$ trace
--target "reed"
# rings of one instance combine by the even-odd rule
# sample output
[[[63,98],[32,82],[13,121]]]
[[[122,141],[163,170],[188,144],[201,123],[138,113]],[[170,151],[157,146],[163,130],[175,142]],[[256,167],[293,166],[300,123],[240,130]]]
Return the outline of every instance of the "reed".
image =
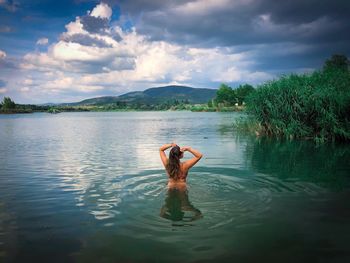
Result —
[[[313,139],[317,142],[322,142],[330,140],[350,141],[350,74],[348,70],[342,70],[334,69],[332,70],[317,71],[311,74],[298,75],[294,74],[288,76],[284,76],[279,79],[268,82],[258,87],[256,91],[250,94],[247,99],[247,113],[258,123],[254,124],[260,129],[256,132],[271,136],[285,137],[290,139],[297,138]]]

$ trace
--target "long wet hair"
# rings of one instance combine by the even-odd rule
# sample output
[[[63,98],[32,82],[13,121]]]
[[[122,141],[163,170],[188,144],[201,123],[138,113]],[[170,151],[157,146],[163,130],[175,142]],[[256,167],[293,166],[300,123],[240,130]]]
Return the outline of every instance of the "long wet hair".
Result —
[[[169,160],[166,166],[166,168],[168,172],[170,177],[175,180],[179,179],[180,169],[180,158],[182,153],[179,146],[177,145],[170,150],[169,156]]]

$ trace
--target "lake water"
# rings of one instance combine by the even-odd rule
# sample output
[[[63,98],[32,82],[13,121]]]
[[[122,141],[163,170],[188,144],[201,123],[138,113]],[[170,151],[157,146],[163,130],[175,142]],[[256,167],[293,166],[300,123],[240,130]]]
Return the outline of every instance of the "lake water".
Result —
[[[350,147],[345,145],[329,145],[317,146],[312,142],[291,142],[259,139],[235,133],[232,128],[233,120],[238,117],[239,113],[145,112],[112,112],[108,113],[63,113],[55,115],[43,113],[23,115],[0,115],[0,262],[240,262],[350,262]],[[189,173],[187,192],[168,191],[166,187],[167,179],[159,157],[158,149],[161,145],[174,141],[181,146],[190,145],[205,155]],[[186,152],[185,159],[191,156]]]

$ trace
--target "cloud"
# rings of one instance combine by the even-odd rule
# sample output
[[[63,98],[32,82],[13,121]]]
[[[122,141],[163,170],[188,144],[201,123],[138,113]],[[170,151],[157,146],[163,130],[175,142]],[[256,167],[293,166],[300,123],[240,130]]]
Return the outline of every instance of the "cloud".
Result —
[[[20,88],[20,91],[24,93],[31,91],[30,90],[30,88],[28,87],[24,87]]]
[[[19,3],[17,1],[9,0],[0,0],[0,7],[2,7],[6,9],[6,10],[10,12],[14,12],[17,11],[18,7],[19,7]]]
[[[92,34],[81,31],[81,27],[73,26],[74,35],[69,28],[62,39],[50,46],[47,53],[30,53],[25,56],[22,68],[29,70],[36,70],[47,72],[58,70],[62,72],[62,76],[56,76],[52,79],[45,82],[43,88],[51,90],[55,92],[73,90],[84,92],[93,92],[104,89],[109,90],[119,87],[118,93],[133,90],[144,89],[153,85],[159,85],[173,83],[186,84],[208,87],[208,83],[221,81],[236,82],[247,81],[247,76],[252,83],[267,79],[270,75],[257,72],[250,72],[248,66],[254,64],[248,53],[236,53],[232,50],[221,51],[215,48],[195,48],[168,43],[164,41],[150,41],[145,36],[139,35],[136,31],[124,32],[117,26],[111,27],[108,31],[116,31],[122,38],[118,42],[109,35]],[[109,45],[96,44],[92,39],[100,39]],[[67,39],[74,40],[73,36],[77,36],[79,43],[66,41]],[[230,78],[228,74],[234,74],[234,78]],[[80,23],[78,18],[75,23]],[[86,44],[82,39],[86,38]],[[224,78],[219,80],[220,75]],[[241,65],[235,67],[231,65]],[[75,76],[66,76],[76,74]]]
[[[215,42],[216,45],[225,46],[230,46],[242,44],[253,44],[270,43],[282,41],[302,41],[313,40],[321,36],[325,42],[335,37],[339,39],[350,38],[343,35],[332,35],[332,30],[336,32],[347,32],[350,19],[348,15],[350,8],[350,4],[340,0],[329,2],[321,5],[318,0],[303,1],[299,0],[284,2],[278,2],[271,0],[216,0],[163,1],[168,4],[161,4],[158,0],[148,1],[137,0],[133,1],[121,1],[121,10],[132,17],[139,32],[150,36],[154,39],[170,40],[180,43],[184,42],[193,44],[210,43]],[[315,29],[311,25],[323,19],[332,23],[338,20],[337,27],[317,27],[318,35],[309,35],[310,30]],[[284,28],[297,28],[297,30],[288,30],[289,34],[285,34]],[[269,33],[269,38],[263,38],[264,33]],[[260,27],[256,28],[256,21],[260,21]],[[274,27],[272,32],[270,26]],[[140,10],[143,11],[140,17]]]
[[[24,78],[23,85],[33,85],[33,80],[29,78],[25,79]]]
[[[2,60],[6,58],[6,53],[4,51],[0,50],[0,60]]]
[[[12,56],[10,48],[0,52],[0,67],[6,69],[0,72],[0,79],[6,79],[13,93],[23,94],[23,98],[44,102],[49,101],[73,101],[92,96],[103,95],[115,95],[129,91],[142,90],[150,87],[171,84],[216,88],[222,82],[235,86],[242,83],[258,84],[282,74],[293,72],[306,72],[321,66],[322,62],[334,52],[349,54],[350,50],[348,29],[349,21],[349,5],[338,0],[320,5],[317,0],[277,2],[270,0],[191,0],[164,1],[160,0],[106,0],[107,3],[99,3],[95,7],[70,21],[56,38],[50,34],[52,41],[37,39],[37,45],[47,45],[44,50],[35,46],[22,57],[20,63],[16,57]],[[113,15],[112,4],[118,5],[118,13]],[[11,2],[0,0],[2,4]],[[14,67],[19,64],[20,70]]]
[[[176,7],[172,7],[173,12],[177,14],[186,15],[205,16],[210,14],[213,13],[224,11],[230,5],[236,6],[240,6],[240,5],[245,2],[241,0],[236,0],[235,2],[228,0],[206,0],[205,2],[200,0],[195,0],[197,1],[190,1],[180,4]],[[245,1],[247,3],[252,1]]]
[[[0,50],[0,60],[4,60],[5,59],[7,55],[5,51]]]
[[[97,33],[101,32],[101,33],[108,28],[108,26],[109,20],[106,18],[95,17],[90,15],[86,15],[81,18],[81,24],[83,25],[83,29],[91,33]]]
[[[79,96],[83,94],[118,94],[135,90],[142,90],[150,87],[171,84],[180,84],[198,87],[217,87],[220,82],[239,83],[248,81],[253,84],[272,78],[273,74],[251,69],[256,65],[252,51],[246,50],[241,51],[233,48],[201,47],[195,47],[163,40],[155,40],[143,34],[138,33],[136,28],[123,30],[120,24],[111,21],[112,12],[107,4],[99,4],[92,11],[81,17],[77,17],[65,26],[66,31],[62,33],[57,41],[50,44],[46,52],[29,52],[23,58],[21,67],[24,72],[32,73],[32,77],[24,79],[21,84],[20,91],[25,93],[40,92],[56,97],[56,102],[60,97],[65,99],[67,94],[75,94]],[[179,9],[186,8],[191,11],[194,6],[185,5]],[[221,6],[215,9],[220,11],[226,2],[221,0]],[[204,8],[197,12],[204,14],[209,11]],[[216,2],[212,1],[211,9],[215,8]]]
[[[119,27],[113,28],[109,27],[108,32],[100,33],[91,33],[83,29],[80,17],[77,17],[75,21],[70,23],[66,27],[67,31],[62,34],[59,41],[50,45],[47,53],[40,53],[36,52],[25,54],[22,67],[26,69],[32,69],[36,68],[41,71],[46,71],[54,69],[59,69],[65,71],[85,73],[96,73],[108,70],[115,70],[132,69],[135,63],[134,52],[131,45],[132,40],[130,35],[126,36],[124,43],[119,43],[114,36],[124,34]]]
[[[9,26],[4,25],[0,25],[0,33],[8,33],[12,31],[12,28]]]
[[[11,69],[16,69],[17,67],[18,62],[16,58],[14,58],[8,57],[6,52],[2,50],[0,50],[0,69],[1,69],[0,73],[3,72],[5,74],[6,74],[6,70]],[[1,74],[0,75],[0,77],[2,77]]]
[[[251,71],[238,69],[237,67],[231,67],[229,68],[218,73],[218,74],[214,80],[218,82],[228,82],[226,83],[238,82],[244,80],[251,83],[263,82],[267,80],[273,79],[273,75],[265,72],[261,72],[257,71],[253,72]]]
[[[7,89],[5,87],[7,84],[8,83],[4,80],[0,79],[0,94],[3,94],[7,92]]]
[[[288,65],[290,60],[292,63],[287,69],[280,68],[281,72],[288,72],[293,68],[314,68],[320,66],[320,61],[324,60],[333,53],[339,53],[350,54],[350,36],[349,32],[350,18],[350,3],[340,0],[330,1],[320,4],[319,0],[302,1],[304,0],[287,1],[259,0],[221,0],[215,1],[209,0],[167,1],[151,0],[146,2],[141,0],[133,1],[119,1],[122,12],[128,15],[129,19],[133,20],[139,34],[147,35],[151,40],[168,42],[199,47],[214,47],[242,49],[250,49],[257,53],[261,45],[281,46],[291,46],[310,47],[297,57],[292,53],[282,56],[262,53],[258,55],[267,57],[271,64],[266,61],[260,61],[264,68],[259,69],[265,71],[276,70],[275,65],[277,61],[284,65]],[[266,52],[265,48],[260,52]],[[270,52],[274,53],[273,47]]]
[[[78,34],[69,35],[67,34],[62,36],[61,39],[62,40],[65,42],[69,42],[78,43],[84,46],[95,46],[104,48],[107,47],[112,47],[112,45],[107,43],[104,39],[102,39],[96,38],[87,34],[82,34],[78,33]]]
[[[0,88],[2,88],[6,86],[7,82],[3,80],[0,79]]]
[[[37,40],[36,44],[39,45],[47,45],[49,42],[48,38],[41,38]]]
[[[98,18],[106,19],[110,19],[112,14],[112,10],[108,5],[104,3],[101,3],[98,5],[91,11],[90,16]]]
[[[144,1],[120,1],[122,15],[120,20],[113,21],[112,10],[107,4],[101,3],[84,15],[75,18],[65,26],[65,31],[60,34],[55,42],[51,42],[45,52],[35,51],[29,52],[23,56],[21,67],[23,74],[29,73],[32,77],[23,77],[23,82],[17,86],[19,91],[29,94],[36,94],[50,100],[58,101],[89,96],[116,94],[169,84],[180,84],[198,87],[217,87],[222,81],[234,86],[244,83],[258,84],[284,73],[293,72],[306,72],[320,66],[322,61],[328,57],[335,51],[349,51],[348,35],[344,33],[344,21],[347,21],[344,10],[337,10],[331,3],[328,14],[326,9],[317,6],[314,11],[310,6],[297,0],[297,4],[287,3],[289,9],[306,13],[302,17],[296,12],[289,14],[284,6],[279,3],[273,4],[267,0],[241,0],[232,2],[228,0],[204,1],[149,1],[146,6]],[[299,10],[298,4],[311,11]],[[127,28],[122,25],[128,21],[132,21]]]
[[[37,69],[41,71],[48,71],[54,69],[68,72],[96,74],[100,73],[117,71],[118,75],[133,75],[135,80],[138,81],[142,79],[178,81],[190,78],[187,72],[200,72],[200,70],[188,68],[185,73],[180,71],[187,65],[193,67],[204,67],[202,61],[198,62],[199,59],[205,59],[213,54],[217,54],[217,59],[222,59],[230,62],[229,56],[222,54],[216,49],[203,49],[199,52],[195,53],[191,47],[172,44],[165,41],[153,41],[143,35],[138,34],[135,29],[125,32],[118,25],[110,26],[108,20],[112,16],[111,9],[105,4],[100,4],[84,17],[76,17],[75,21],[67,24],[66,27],[67,31],[62,34],[59,41],[49,46],[48,52],[44,53],[35,52],[26,54],[22,66],[25,69]],[[97,19],[104,19],[108,24],[97,22],[94,30],[87,30],[84,21],[95,21],[90,18]],[[228,63],[217,60],[215,63]],[[178,75],[178,79],[174,77]]]

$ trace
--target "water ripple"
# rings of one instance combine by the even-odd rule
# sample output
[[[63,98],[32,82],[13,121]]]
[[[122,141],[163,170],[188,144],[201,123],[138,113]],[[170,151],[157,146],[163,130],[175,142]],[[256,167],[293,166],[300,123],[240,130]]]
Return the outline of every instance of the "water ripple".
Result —
[[[229,224],[240,228],[246,225],[256,224],[255,219],[262,217],[270,211],[272,199],[276,196],[301,194],[314,195],[326,190],[312,183],[299,181],[289,181],[263,174],[256,174],[228,168],[220,168],[211,167],[205,172],[199,169],[190,174],[188,181],[188,190],[185,195],[173,196],[173,200],[169,201],[169,193],[166,186],[167,179],[163,170],[146,170],[138,174],[125,174],[111,179],[101,178],[89,184],[89,188],[79,193],[77,205],[87,207],[92,215],[98,220],[104,221],[104,226],[114,226],[118,219],[118,224],[125,225],[124,231],[134,233],[147,229],[149,233],[173,231],[173,226],[195,226],[201,229],[213,229],[222,228]],[[168,210],[168,218],[161,216],[163,209],[167,209],[168,202],[177,203],[176,198],[183,206],[178,207],[181,219],[171,218],[171,214],[176,212]],[[185,206],[192,208],[186,211]]]

